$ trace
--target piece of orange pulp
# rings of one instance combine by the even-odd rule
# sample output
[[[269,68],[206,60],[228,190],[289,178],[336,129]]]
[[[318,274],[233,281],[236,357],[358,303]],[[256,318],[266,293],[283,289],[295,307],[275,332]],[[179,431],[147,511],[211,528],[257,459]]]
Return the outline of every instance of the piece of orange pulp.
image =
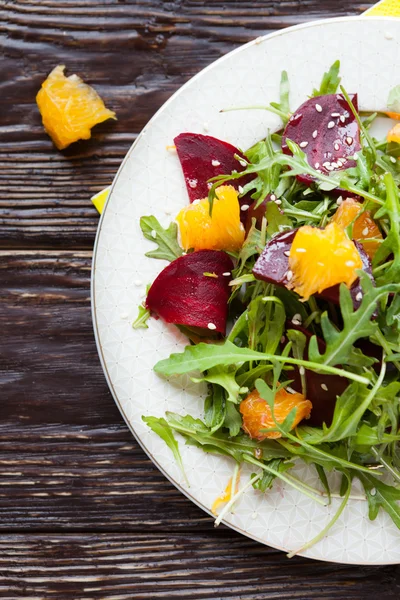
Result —
[[[97,92],[90,86],[84,83],[81,78],[76,75],[65,77],[64,72],[65,66],[60,65],[55,67],[43,84],[36,97],[37,104],[41,114],[44,127],[58,149],[63,149],[79,139],[89,139],[91,135],[91,127],[110,118],[116,119],[115,113],[107,109]]]
[[[400,123],[398,123],[388,132],[387,137],[387,141],[390,142],[395,142],[400,143]]]
[[[307,225],[299,228],[295,236],[290,250],[288,279],[290,279],[290,287],[300,295],[304,300],[308,300],[310,296],[337,284],[344,283],[349,287],[357,278],[356,270],[362,268],[363,264],[359,253],[355,245],[347,236],[345,232],[336,222],[327,225],[326,229],[321,229]]]
[[[240,475],[237,476],[236,481],[235,490],[232,489],[232,485],[233,481],[231,476],[226,487],[223,493],[219,496],[216,499],[213,503],[211,510],[214,515],[216,515],[218,510],[220,506],[226,503],[231,500],[232,496],[237,493],[240,479]]]
[[[209,213],[210,206],[207,198],[196,201],[181,210],[176,218],[179,226],[181,244],[185,251],[191,249],[198,250],[206,249],[219,250],[237,250],[241,248],[245,237],[245,231],[240,219],[240,207],[238,199],[238,193],[232,185],[218,187],[212,210],[212,217]]]
[[[271,409],[266,400],[262,399],[258,391],[254,390],[240,403],[240,411],[242,415],[242,426],[245,432],[252,438],[261,441],[267,438],[272,439],[283,437],[279,431],[265,432],[261,430],[267,429],[276,428],[272,415]],[[288,393],[284,388],[280,388],[275,395],[274,404],[274,414],[275,418],[278,423],[283,423],[286,418],[293,408],[297,408],[296,416],[292,425],[291,429],[297,426],[300,421],[309,417],[312,407],[312,403],[299,393]]]
[[[352,239],[361,242],[365,251],[372,260],[380,245],[379,241],[382,237],[381,231],[371,216],[371,212],[367,210],[363,211],[362,204],[351,198],[349,198],[343,201],[333,216],[331,221],[338,224],[342,229],[346,229],[353,222],[352,233]],[[361,241],[367,239],[369,241]]]

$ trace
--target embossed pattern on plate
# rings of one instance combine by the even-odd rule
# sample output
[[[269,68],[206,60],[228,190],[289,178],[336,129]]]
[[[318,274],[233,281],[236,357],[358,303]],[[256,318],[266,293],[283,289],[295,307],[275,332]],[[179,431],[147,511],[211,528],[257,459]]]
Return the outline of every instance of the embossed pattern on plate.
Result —
[[[255,41],[227,55],[200,73],[178,91],[151,120],[129,152],[115,179],[110,197],[100,223],[93,260],[92,305],[95,334],[101,360],[111,391],[129,427],[152,460],[179,489],[208,512],[213,502],[225,487],[233,467],[229,460],[204,453],[199,449],[181,444],[182,455],[190,487],[185,484],[168,448],[141,420],[142,415],[163,415],[167,410],[201,416],[205,390],[186,377],[163,380],[151,371],[155,362],[184,347],[186,339],[172,327],[152,319],[147,330],[132,330],[131,324],[137,313],[137,306],[144,298],[146,283],[151,282],[164,265],[162,261],[144,258],[144,253],[153,245],[142,237],[139,225],[139,216],[153,214],[165,225],[188,200],[177,156],[165,150],[175,135],[183,131],[209,133],[245,149],[279,125],[278,118],[265,111],[219,112],[222,107],[261,105],[277,99],[281,69],[288,70],[291,87],[291,107],[296,108],[319,82],[323,73],[337,58],[341,59],[343,83],[350,92],[358,91],[361,109],[379,109],[385,105],[389,89],[398,83],[398,65],[400,61],[400,21],[395,19],[359,17],[321,21],[288,29]],[[236,509],[224,522],[235,529],[263,543],[286,550],[295,550],[320,531],[337,508],[339,500],[334,499],[332,508],[321,507],[294,491],[277,483],[265,496],[251,489],[241,500]],[[385,513],[372,522],[368,520],[366,501],[353,499],[327,537],[303,554],[309,557],[335,562],[369,564],[400,563],[400,533]],[[296,473],[310,484],[318,485],[313,469],[300,465]],[[249,473],[245,471],[241,477],[244,483]]]

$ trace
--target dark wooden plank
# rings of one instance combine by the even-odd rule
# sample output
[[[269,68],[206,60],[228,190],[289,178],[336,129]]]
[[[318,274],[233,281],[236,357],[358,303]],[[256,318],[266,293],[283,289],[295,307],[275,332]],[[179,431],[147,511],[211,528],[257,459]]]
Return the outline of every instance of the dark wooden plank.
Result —
[[[149,119],[173,92],[198,71],[240,44],[265,33],[313,19],[359,13],[373,3],[345,0],[230,1],[216,1],[205,5],[200,1],[162,2],[158,0],[123,1],[59,0],[5,2],[0,2],[0,46],[2,54],[0,75],[0,247],[88,249],[92,247],[98,220],[96,212],[89,202],[90,196],[110,183],[131,143]],[[77,72],[96,87],[108,105],[117,112],[119,120],[99,125],[91,141],[79,143],[62,153],[53,148],[51,142],[44,132],[34,99],[42,81],[54,66],[61,63],[68,66],[69,72]]]
[[[400,572],[397,566],[354,569],[350,566],[318,563],[297,557],[282,565],[282,554],[269,548],[254,543],[244,537],[234,536],[224,529],[207,535],[193,533],[189,536],[176,533],[165,535],[155,534],[149,531],[140,535],[39,535],[24,536],[16,535],[0,536],[0,598],[71,598],[128,600],[161,599],[216,600],[230,598],[249,600],[279,599],[288,600],[364,600],[379,597],[394,599],[399,598]]]

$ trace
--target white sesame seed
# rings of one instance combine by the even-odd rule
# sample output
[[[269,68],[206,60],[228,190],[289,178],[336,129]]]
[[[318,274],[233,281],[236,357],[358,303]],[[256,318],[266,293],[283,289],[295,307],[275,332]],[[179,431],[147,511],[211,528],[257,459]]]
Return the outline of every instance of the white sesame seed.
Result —
[[[342,196],[339,196],[336,201],[336,203],[339,207],[342,204],[343,200]]]
[[[302,317],[300,313],[296,313],[293,317],[292,319],[292,323],[296,325],[301,325],[302,323]]]
[[[301,366],[300,365],[299,370],[300,375],[304,375],[305,374],[305,370],[304,366]]]
[[[328,391],[328,388],[326,384],[323,383],[322,382],[321,387],[324,391]]]
[[[385,32],[384,36],[386,40],[391,40],[393,39],[393,35],[392,33],[387,31],[388,32]]]
[[[315,169],[318,169],[320,165],[317,161],[314,166],[315,166]]]
[[[282,201],[280,199],[276,199],[275,202],[277,205],[281,205]]]
[[[354,160],[357,160],[358,158],[358,154],[356,153],[355,152],[353,156]]]
[[[247,204],[243,204],[241,207],[241,211],[247,211],[249,209],[249,205]]]
[[[304,148],[308,146],[308,142],[307,141],[303,141],[299,144],[300,148]]]
[[[331,117],[335,118],[340,117],[340,113],[334,112],[336,113],[331,113]]]
[[[370,493],[371,496],[375,496],[376,494],[376,488],[372,488],[369,493]]]
[[[338,158],[337,161],[340,165],[344,165],[345,163],[346,161],[347,163],[346,159],[342,158]]]
[[[331,163],[329,161],[325,161],[327,162],[324,162],[322,166],[325,167],[330,166]]]
[[[207,188],[210,190],[212,187],[212,183],[211,182],[207,182]]]
[[[340,164],[335,162],[332,162],[331,165],[333,168],[334,169],[339,168],[340,166]]]
[[[216,167],[220,166],[221,162],[220,164],[220,161],[213,159],[211,162],[212,166]]]
[[[319,173],[321,173],[323,172],[319,169],[317,169],[315,170]]]
[[[334,146],[334,148],[337,152],[340,148],[340,147],[339,143],[335,143]]]
[[[225,276],[230,276],[231,274],[231,272],[223,272],[222,275]]]
[[[141,286],[143,282],[141,281],[143,280],[138,279],[134,281],[135,286],[139,287],[140,286]]]
[[[276,195],[275,194],[271,194],[270,196],[270,200],[273,201],[277,200],[276,199]]]
[[[304,248],[298,248],[297,247],[296,252],[301,253],[305,253],[308,251]]]
[[[286,389],[286,391],[292,394],[294,394],[297,392],[294,389],[289,386],[288,386],[284,389]]]
[[[341,115],[339,119],[342,123],[345,123],[346,117],[343,115]]]
[[[320,104],[316,104],[315,107],[316,111],[321,113],[322,112],[322,108]]]
[[[199,199],[197,199],[193,201],[192,204],[192,205],[196,205],[200,203],[202,201]]]
[[[350,146],[351,146],[353,142],[353,138],[351,136],[347,136],[345,140],[346,144]]]
[[[328,171],[333,171],[335,167],[334,168],[333,163],[330,164],[325,167]]]
[[[395,164],[396,162],[396,158],[392,156],[390,156],[390,161]]]
[[[195,189],[197,186],[197,179],[190,179],[188,180],[189,186],[193,189]]]
[[[363,295],[361,291],[360,292],[359,291],[355,297],[356,301],[361,301],[363,297]]]
[[[362,232],[362,234],[364,237],[368,235],[369,231],[368,227],[365,227]]]
[[[354,261],[348,260],[350,261],[346,261],[345,265],[349,267],[354,267],[355,265]]]
[[[216,329],[216,325],[215,324],[210,322],[211,323],[208,323],[207,327],[209,328],[207,329],[214,330]]]
[[[243,194],[244,188],[240,185],[239,184],[238,189],[239,194]]]
[[[155,239],[156,239],[157,235],[157,232],[154,230],[152,230],[151,233],[152,238]]]
[[[327,128],[330,129],[331,129],[336,126],[335,125],[334,121],[330,121],[328,124]]]
[[[293,276],[293,272],[290,270],[288,270],[286,274],[286,278],[289,282],[291,280]]]
[[[245,167],[247,166],[247,162],[243,160],[240,160],[239,162],[241,166]]]
[[[315,139],[317,137],[318,133],[317,129],[316,131],[315,129],[312,134],[312,137]]]
[[[210,131],[209,130],[209,126],[208,122],[204,122],[203,125],[203,130],[206,132]]]
[[[284,255],[288,257],[290,256],[290,251],[288,250],[286,251],[284,251]]]

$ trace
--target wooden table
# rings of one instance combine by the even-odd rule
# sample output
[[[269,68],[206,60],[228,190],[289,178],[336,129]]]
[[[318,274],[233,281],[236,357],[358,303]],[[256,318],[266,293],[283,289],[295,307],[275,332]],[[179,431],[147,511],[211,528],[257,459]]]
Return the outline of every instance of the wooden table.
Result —
[[[396,566],[373,568],[323,564],[300,558],[288,561],[283,553],[264,547],[223,527],[214,529],[212,520],[176,490],[152,464],[129,433],[109,393],[97,356],[92,330],[89,289],[92,252],[98,217],[88,198],[109,183],[136,135],[165,100],[194,74],[220,56],[256,36],[312,19],[360,13],[372,3],[346,0],[222,1],[100,0],[1,0],[0,157],[1,162],[0,237],[1,414],[0,429],[0,598],[143,599],[295,598],[299,599],[400,598],[400,570]],[[34,99],[41,83],[54,66],[61,63],[94,85],[120,120],[99,125],[92,139],[59,153],[44,132]]]

